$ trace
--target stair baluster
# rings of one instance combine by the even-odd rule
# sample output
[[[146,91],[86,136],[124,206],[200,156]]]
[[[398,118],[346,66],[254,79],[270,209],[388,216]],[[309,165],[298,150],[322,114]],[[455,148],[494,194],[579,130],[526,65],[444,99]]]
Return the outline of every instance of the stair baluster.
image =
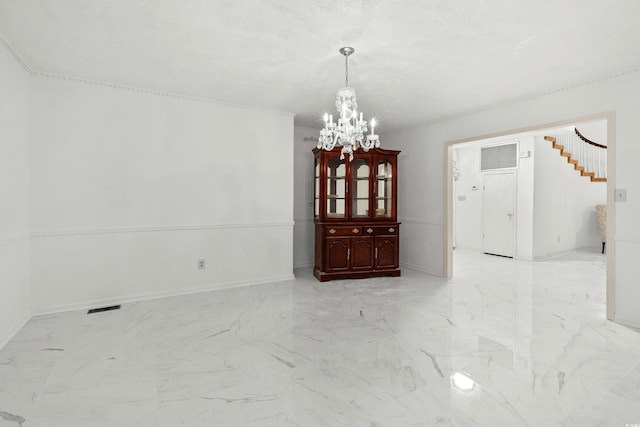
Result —
[[[606,182],[607,171],[606,164],[606,146],[591,141],[586,138],[575,127],[575,134],[565,134],[554,136],[545,136],[544,139],[552,142],[552,146],[560,151],[560,155],[566,158],[568,163],[572,164],[575,170],[579,171],[582,176],[589,177],[592,182]]]

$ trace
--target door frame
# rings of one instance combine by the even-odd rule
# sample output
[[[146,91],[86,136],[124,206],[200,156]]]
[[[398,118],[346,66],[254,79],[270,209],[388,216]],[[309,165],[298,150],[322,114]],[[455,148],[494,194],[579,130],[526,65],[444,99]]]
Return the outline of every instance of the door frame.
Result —
[[[512,258],[517,260],[517,174],[515,170],[504,170],[500,171],[489,171],[483,174],[482,209],[483,253],[488,253],[484,251],[485,249],[485,231],[486,193],[486,177],[492,175],[511,175],[513,184],[513,204],[512,209],[514,218],[511,224],[512,230],[512,251],[513,253]],[[499,254],[490,254],[493,255],[501,255]]]
[[[602,120],[607,120],[607,202],[606,247],[606,317],[609,321],[615,319],[615,229],[615,204],[616,116],[615,110],[596,114],[567,119],[499,132],[445,142],[444,165],[445,176],[444,187],[445,224],[444,229],[444,252],[443,256],[445,277],[449,279],[453,276],[453,217],[453,150],[456,145],[485,139],[500,137],[507,137],[514,134],[539,131],[552,128],[575,125],[581,123]]]

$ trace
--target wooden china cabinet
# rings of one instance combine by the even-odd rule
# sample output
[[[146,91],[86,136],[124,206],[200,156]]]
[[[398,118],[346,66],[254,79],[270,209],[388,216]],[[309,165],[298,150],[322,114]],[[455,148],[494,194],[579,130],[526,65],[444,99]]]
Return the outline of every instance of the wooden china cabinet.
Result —
[[[364,278],[382,276],[400,276],[399,261],[399,223],[397,219],[397,157],[400,151],[387,150],[378,148],[354,154],[354,160],[340,159],[341,146],[331,151],[314,148],[314,197],[315,253],[314,276],[321,281],[337,279]]]

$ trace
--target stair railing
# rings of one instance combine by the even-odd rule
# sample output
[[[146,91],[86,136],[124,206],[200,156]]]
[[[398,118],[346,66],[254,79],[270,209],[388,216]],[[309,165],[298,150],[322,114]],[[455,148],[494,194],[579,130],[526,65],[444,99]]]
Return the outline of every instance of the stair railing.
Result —
[[[588,161],[584,164],[588,165],[589,171],[592,171],[596,173],[595,178],[606,178],[607,174],[606,166],[607,162],[607,146],[595,142],[588,139],[581,134],[579,130],[575,127],[575,133],[579,139],[584,143],[583,145],[588,154]]]
[[[607,174],[607,146],[591,141],[582,135],[576,127],[575,133],[571,134],[555,135],[556,143],[564,147],[563,152],[570,153],[572,160],[577,161],[577,165],[583,167],[585,172],[594,172],[594,178],[606,178]]]

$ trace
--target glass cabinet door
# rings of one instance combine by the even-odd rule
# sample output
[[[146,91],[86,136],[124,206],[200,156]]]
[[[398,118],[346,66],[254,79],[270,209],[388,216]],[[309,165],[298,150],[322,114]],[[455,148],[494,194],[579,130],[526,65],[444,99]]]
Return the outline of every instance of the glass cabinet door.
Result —
[[[318,217],[320,209],[320,159],[316,157],[314,168],[314,217]]]
[[[336,156],[328,159],[327,166],[327,185],[326,190],[327,194],[326,207],[326,214],[327,218],[346,218],[346,166],[345,161]]]
[[[356,159],[352,161],[351,168],[351,176],[352,180],[351,189],[351,199],[352,203],[351,210],[351,218],[369,218],[370,200],[370,167],[368,161],[364,159]]]
[[[377,160],[376,169],[376,190],[375,213],[375,218],[388,218],[392,216],[392,210],[393,206],[392,201],[393,193],[392,177],[393,171],[392,164],[389,160],[383,159]]]

